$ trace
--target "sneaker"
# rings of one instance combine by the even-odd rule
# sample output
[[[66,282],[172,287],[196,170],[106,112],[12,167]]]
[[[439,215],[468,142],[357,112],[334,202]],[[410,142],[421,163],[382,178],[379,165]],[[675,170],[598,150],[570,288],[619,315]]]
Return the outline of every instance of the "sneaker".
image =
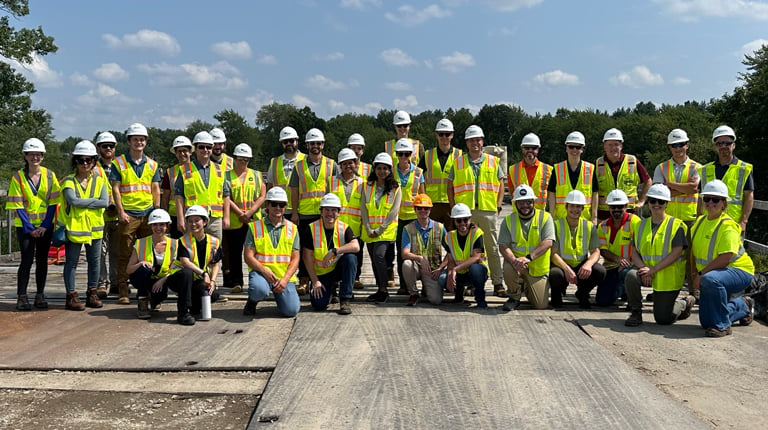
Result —
[[[177,317],[177,322],[182,325],[189,326],[194,325],[196,321],[194,317],[188,312],[187,312],[183,315],[181,315]]]
[[[636,327],[642,324],[643,324],[642,315],[642,311],[640,310],[633,310],[631,313],[630,317],[625,321],[624,325],[630,327]]]
[[[37,293],[35,296],[34,303],[34,307],[40,309],[47,309],[49,306],[45,296],[43,293]]]
[[[686,301],[686,305],[684,309],[680,314],[677,319],[678,320],[684,320],[690,317],[692,309],[693,306],[695,302],[695,298],[690,295],[684,298],[685,303]]]
[[[356,289],[362,289],[364,288],[364,284],[358,279],[357,278],[354,282],[353,288]]]
[[[106,286],[102,285],[102,286],[97,287],[97,294],[98,298],[102,300],[107,298],[108,294],[108,290]]]
[[[378,291],[368,296],[366,300],[368,302],[383,303],[387,302],[387,301],[389,297],[389,293],[386,291]]]
[[[753,321],[753,316],[754,302],[752,298],[745,295],[741,297],[744,301],[748,310],[748,315],[738,321],[741,326],[749,326]]]
[[[338,313],[341,315],[348,315],[352,313],[351,309],[350,300],[351,299],[341,299],[340,308]]]
[[[250,300],[247,300],[245,305],[243,309],[243,315],[248,316],[254,316],[256,313],[256,307],[258,302]]]
[[[690,293],[695,299],[695,304],[698,305],[700,300],[700,289],[694,289],[690,291]]]
[[[507,292],[503,285],[499,284],[494,286],[494,295],[498,297],[507,298],[508,296]]]
[[[138,301],[138,306],[137,315],[138,319],[151,319],[151,313],[149,307],[149,298],[139,298]]]
[[[518,309],[520,305],[520,300],[512,299],[514,298],[508,298],[508,300],[503,304],[502,309],[502,310],[507,312]]]
[[[230,293],[234,294],[239,293],[240,293],[243,291],[243,287],[239,285],[236,285],[231,288]]]
[[[706,329],[705,334],[706,337],[717,337],[715,338],[724,337],[732,334],[732,330],[731,325],[724,330],[720,330],[715,328],[710,328]]]
[[[28,311],[32,309],[32,307],[29,302],[28,297],[26,294],[22,294],[24,295],[19,295],[17,299],[16,309],[20,311]]]
[[[103,303],[101,301],[98,297],[97,293],[96,288],[87,289],[86,306],[92,308],[99,308],[103,307]]]
[[[411,307],[416,305],[420,297],[419,294],[414,294],[410,295],[408,300],[406,304],[406,306],[411,306]]]
[[[396,293],[396,295],[410,295],[410,294],[406,287],[401,287],[403,286],[399,287]]]
[[[464,291],[464,296],[474,296],[474,288],[470,287],[467,287]]]

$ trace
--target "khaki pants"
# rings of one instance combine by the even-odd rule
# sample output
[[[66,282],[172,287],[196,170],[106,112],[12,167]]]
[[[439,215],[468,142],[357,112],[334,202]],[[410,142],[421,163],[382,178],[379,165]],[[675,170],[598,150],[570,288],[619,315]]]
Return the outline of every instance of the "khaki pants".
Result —
[[[499,250],[498,247],[498,239],[497,212],[491,211],[472,210],[472,222],[483,231],[485,253],[490,271],[490,277],[494,287],[502,285],[503,281],[503,276]]]
[[[426,294],[428,300],[431,304],[436,305],[441,304],[443,297],[442,289],[439,285],[437,280],[433,280],[431,276],[425,276],[421,269],[421,263],[411,260],[404,260],[402,269],[405,285],[410,295],[419,294],[416,285],[417,280],[421,280],[423,288]]]
[[[548,305],[549,287],[547,274],[539,277],[534,277],[529,274],[527,269],[519,273],[510,263],[505,260],[503,266],[503,274],[507,289],[510,299],[520,300],[524,291],[528,300],[535,309],[546,309]],[[519,281],[522,280],[522,289]]]
[[[222,229],[223,223],[222,218],[215,218],[211,217],[209,221],[205,228],[205,232],[215,237],[221,241],[222,239]]]
[[[127,270],[126,270],[136,239],[148,236],[152,233],[150,226],[147,223],[149,217],[135,217],[129,216],[129,222],[125,224],[121,223],[118,224],[119,247],[117,271],[117,279],[118,285],[125,285],[127,288],[128,279]]]

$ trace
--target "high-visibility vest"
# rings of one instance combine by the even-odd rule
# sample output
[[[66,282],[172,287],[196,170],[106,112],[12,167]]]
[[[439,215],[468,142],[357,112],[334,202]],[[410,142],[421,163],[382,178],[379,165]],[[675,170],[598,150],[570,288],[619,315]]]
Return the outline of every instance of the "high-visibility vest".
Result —
[[[504,221],[506,224],[511,236],[509,248],[516,257],[523,257],[530,254],[537,248],[541,241],[540,236],[540,230],[543,226],[552,217],[549,213],[543,210],[535,209],[532,218],[528,233],[528,238],[524,237],[518,213],[513,213],[506,216]],[[539,256],[528,264],[528,269],[530,276],[537,277],[548,274],[550,266],[551,246],[545,253]]]
[[[375,183],[373,184],[368,184],[364,186],[364,197],[370,228],[374,230],[383,224],[394,203],[397,188],[391,190],[387,195],[382,197],[378,202],[375,202]],[[363,241],[367,243],[381,241],[395,241],[396,237],[398,223],[396,218],[380,235],[375,238],[370,237],[367,232],[367,229],[363,228],[361,232]]]
[[[410,238],[410,251],[414,254],[426,257],[430,265],[430,269],[434,270],[438,268],[442,261],[442,246],[444,227],[442,223],[432,220],[432,227],[427,236],[427,240],[425,243],[418,225],[418,220],[408,223],[405,228]]]
[[[230,156],[225,153],[222,153],[221,158],[218,162],[212,159],[211,158],[211,162],[215,163],[222,167],[225,172],[231,171],[233,169],[234,161],[233,157]]]
[[[247,167],[244,181],[241,181],[235,170],[230,170],[228,173],[231,186],[231,190],[230,199],[243,211],[249,211],[254,205],[255,199],[259,197],[262,183],[261,173]],[[243,225],[238,216],[232,211],[230,211],[230,229],[238,229]],[[261,211],[256,211],[253,216],[253,219],[261,219],[262,216]]]
[[[636,229],[640,221],[638,216],[631,214],[619,231],[617,232],[613,242],[609,241],[611,236],[608,227],[608,222],[612,219],[610,218],[600,223],[598,227],[598,236],[600,248],[605,249],[624,259],[631,260],[631,248],[633,233]],[[618,263],[610,262],[606,260],[603,265],[607,269],[618,267]]]
[[[111,187],[109,178],[100,161],[96,161],[94,168],[94,174],[97,174],[101,176],[105,179],[109,202],[108,205],[114,205],[113,189]],[[118,221],[118,215],[115,213],[111,215],[108,215],[106,209],[103,216],[105,221]]]
[[[286,208],[286,211],[292,211],[291,189],[288,185],[290,181],[291,172],[286,175],[283,166],[283,156],[278,156],[271,159],[270,164],[270,169],[274,174],[274,178],[268,178],[268,182],[272,181],[273,186],[278,186],[284,189],[286,192],[288,200]],[[305,154],[297,151],[296,162],[305,159]]]
[[[637,159],[634,155],[625,154],[618,172],[618,176],[615,181],[611,170],[602,156],[598,158],[596,162],[598,185],[598,209],[608,211],[607,198],[608,193],[615,189],[619,189],[625,192],[628,198],[628,209],[632,209],[636,206],[638,194],[637,189],[640,182],[640,178],[637,170]]]
[[[737,159],[737,163],[729,165],[728,169],[721,179],[728,188],[729,198],[726,212],[730,218],[738,223],[741,221],[743,210],[743,196],[745,184],[747,179],[753,170],[753,165]],[[714,162],[710,162],[702,167],[699,174],[701,181],[701,190],[710,181],[716,179]]]
[[[407,182],[405,186],[401,188],[401,204],[398,216],[398,219],[407,220],[412,220],[417,218],[413,203],[413,198],[417,195],[422,177],[422,169],[414,166],[412,170],[409,173]]]
[[[212,260],[216,252],[220,245],[220,240],[214,236],[209,234],[205,234],[207,242],[206,254],[202,257],[205,264],[200,267],[198,263],[196,238],[190,233],[185,233],[179,240],[181,245],[185,247],[189,254],[189,258],[192,263],[197,265],[204,271],[210,273],[210,267],[212,264]],[[178,259],[174,264],[177,267],[183,267]],[[193,279],[200,279],[199,275],[195,274]]]
[[[132,163],[128,161],[125,154],[116,157],[113,161],[113,169],[117,169],[120,174],[121,180],[119,188],[123,210],[145,210],[153,207],[154,199],[152,193],[152,180],[158,167],[158,163],[146,156],[146,163],[144,167],[140,179],[132,167]]]
[[[683,194],[671,197],[671,199],[668,203],[665,212],[669,215],[683,221],[694,221],[696,217],[698,193],[692,194]],[[664,184],[671,182],[687,183],[694,172],[701,168],[700,164],[688,158],[685,161],[680,177],[674,177],[674,161],[670,159],[659,164]]]
[[[553,170],[556,182],[554,217],[556,219],[565,218],[567,214],[565,203],[565,199],[570,191],[577,190],[581,191],[585,197],[587,202],[582,212],[582,217],[587,220],[592,220],[592,214],[591,205],[593,192],[592,185],[595,165],[590,162],[581,161],[579,178],[575,188],[571,186],[571,182],[569,176],[569,169],[567,160],[555,165]]]
[[[522,184],[529,185],[535,192],[534,208],[542,210],[546,208],[547,200],[547,188],[553,167],[540,161],[539,160],[534,178],[533,183],[529,183],[524,160],[509,167],[508,183],[510,191],[514,191],[516,187]]]
[[[448,173],[454,165],[456,159],[463,153],[460,149],[452,147],[445,164],[442,168],[437,154],[438,148],[433,148],[425,152],[425,169],[424,173],[425,187],[426,194],[429,195],[433,203],[448,203],[447,186],[449,181],[448,177]]]
[[[9,185],[5,208],[7,210],[24,209],[32,225],[36,227],[40,226],[46,215],[48,206],[57,204],[59,200],[60,185],[53,171],[41,166],[40,178],[37,193],[33,193],[23,170],[19,170],[13,175]],[[13,226],[22,227],[22,223],[21,218],[15,217]]]
[[[309,159],[297,160],[296,169],[299,181],[299,205],[298,212],[303,215],[316,215],[320,213],[320,201],[327,192],[327,178],[335,174],[333,160],[323,155],[320,161],[320,169],[316,179],[313,179],[308,167]]]
[[[365,181],[360,177],[355,177],[351,186],[351,191],[349,197],[346,194],[343,179],[336,176],[329,178],[328,191],[338,196],[341,202],[341,209],[339,215],[339,219],[349,226],[356,237],[360,237],[362,229],[361,210],[362,193]]]
[[[62,192],[60,209],[57,222],[61,226],[65,226],[67,239],[71,242],[90,244],[94,240],[103,238],[104,227],[103,208],[93,209],[82,207],[70,206],[64,197]],[[103,189],[107,186],[104,177],[96,174],[90,175],[83,190],[75,178],[73,173],[64,178],[61,185],[63,190],[68,188],[72,189],[78,198],[99,198]]]
[[[370,174],[372,169],[372,165],[371,164],[360,161],[358,162],[357,171],[357,175],[364,179],[366,182]]]
[[[168,169],[167,172],[169,178],[170,188],[171,193],[170,193],[168,205],[168,211],[169,215],[174,216],[178,216],[178,210],[176,205],[174,188],[178,175],[181,174],[181,167],[179,164],[175,164]]]
[[[586,219],[580,218],[576,228],[575,237],[565,217],[556,220],[555,224],[556,230],[556,236],[558,239],[558,253],[563,260],[571,267],[576,267],[587,259],[591,253],[590,244],[590,240],[592,236],[594,227],[592,223]]]
[[[222,218],[224,201],[223,190],[225,179],[225,171],[220,165],[214,162],[209,162],[209,177],[208,186],[205,185],[196,165],[192,161],[181,165],[181,171],[184,188],[185,208],[195,205],[199,205],[207,209],[211,218]]]
[[[651,218],[642,219],[634,236],[634,245],[647,266],[653,267],[663,260],[672,250],[672,240],[680,228],[687,233],[687,226],[679,219],[667,215],[657,229],[656,234],[652,233],[652,222]],[[686,260],[684,252],[679,259],[672,264],[652,275],[652,287],[654,291],[673,291],[681,289],[685,278]]]
[[[723,231],[730,229],[740,233],[740,226],[726,214],[724,212],[720,217],[713,220],[708,220],[706,215],[699,216],[691,229],[692,252],[694,252],[696,266],[698,271],[702,270],[711,262],[718,257],[715,253],[718,240],[722,239]],[[731,256],[728,266],[740,269],[754,275],[754,264],[750,256],[746,253],[743,244],[741,240],[738,251]]]
[[[485,158],[480,166],[479,173],[479,177],[476,179],[472,168],[469,154],[466,153],[459,156],[456,160],[454,168],[454,177],[453,182],[455,203],[464,203],[471,209],[477,209],[485,211],[492,211],[496,212],[497,208],[498,196],[497,191],[500,185],[500,181],[497,175],[499,159],[496,157],[488,154],[484,154]],[[478,187],[478,202],[475,201],[475,190],[476,182]]]
[[[458,230],[453,230],[449,232],[446,242],[450,252],[456,264],[458,266],[472,257],[474,243],[479,239],[483,237],[483,233],[481,229],[473,225],[468,233],[463,249],[459,244],[458,237],[459,235]],[[483,252],[478,263],[481,264],[487,268],[487,261],[485,252]],[[463,274],[469,272],[470,268],[468,268],[456,272]]]
[[[274,246],[267,230],[264,219],[260,219],[249,224],[249,232],[254,237],[255,257],[262,265],[271,270],[277,278],[282,278],[287,273],[290,263],[293,250],[294,239],[298,233],[298,227],[288,220],[284,220],[282,226],[278,227],[281,231],[278,245]],[[290,282],[298,282],[295,272],[291,277]]]
[[[412,164],[418,165],[420,160],[420,141],[415,139],[407,139],[412,143],[413,147],[413,151],[410,159]],[[397,140],[390,140],[385,142],[385,148],[384,152],[390,154],[393,160],[398,160],[395,149],[396,143]]]
[[[329,250],[327,243],[326,233],[322,223],[322,218],[310,224],[310,233],[313,240],[314,249],[313,253],[315,273],[319,276],[332,272],[335,268],[339,258],[335,257],[327,266],[323,262],[324,257],[328,254]],[[333,247],[338,248],[346,244],[345,237],[345,232],[348,226],[338,218],[334,224],[334,229],[332,241]]]
[[[166,236],[164,238],[166,246],[160,268],[157,274],[153,274],[151,278],[158,279],[176,272],[180,268],[171,265],[176,258],[178,241]],[[140,261],[148,262],[154,265],[154,244],[152,240],[152,236],[148,236],[138,239],[134,247]]]

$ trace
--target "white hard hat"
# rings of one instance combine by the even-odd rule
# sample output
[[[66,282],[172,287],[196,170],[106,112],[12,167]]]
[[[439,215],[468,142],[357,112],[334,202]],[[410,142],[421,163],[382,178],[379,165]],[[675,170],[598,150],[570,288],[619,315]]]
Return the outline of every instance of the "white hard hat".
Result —
[[[378,164],[384,164],[389,166],[392,167],[392,158],[390,154],[383,152],[378,154],[377,154],[373,161],[373,165]]]
[[[348,146],[353,145],[360,145],[365,146],[365,141],[362,135],[358,133],[355,133],[349,136],[347,144]]]
[[[647,194],[647,198],[654,198],[662,200],[667,201],[667,202],[671,200],[671,194],[669,188],[663,184],[658,183],[652,185],[649,189]]]
[[[607,197],[607,205],[627,205],[629,202],[628,198],[625,192],[618,189],[610,191]]]
[[[101,132],[97,136],[95,144],[99,145],[102,143],[117,143],[116,139],[112,133],[108,132]]]
[[[725,183],[720,180],[715,179],[708,182],[704,185],[701,195],[714,196],[721,197],[726,199],[730,198],[728,189]]]
[[[205,131],[201,131],[196,134],[193,139],[193,143],[195,144],[202,143],[207,144],[211,144],[211,146],[214,142],[213,138],[209,132]]]
[[[331,208],[341,208],[341,202],[339,198],[336,194],[330,193],[326,193],[321,199],[320,204],[320,208],[326,207]]]
[[[357,156],[354,151],[348,148],[342,148],[338,154],[338,163],[340,164],[345,161],[352,160],[356,160]]]
[[[126,137],[129,137],[135,135],[143,136],[148,137],[148,133],[146,127],[143,125],[139,123],[132,123],[128,128],[126,132]]]
[[[393,124],[395,125],[410,124],[411,120],[410,115],[406,112],[401,110],[396,112],[393,118]]]
[[[207,221],[208,217],[208,213],[207,210],[203,207],[199,205],[194,205],[190,207],[189,207],[186,212],[185,214],[185,218],[189,218],[191,216],[200,216],[206,219]]]
[[[531,200],[536,198],[535,194],[533,190],[529,185],[525,184],[521,184],[516,187],[513,194],[513,201],[524,200]]]
[[[150,214],[148,218],[148,225],[154,224],[163,223],[171,224],[171,220],[170,215],[163,209],[158,208],[153,210]]]
[[[528,133],[530,134],[525,135],[522,140],[521,143],[521,147],[528,146],[532,146],[541,147],[540,140],[540,139],[537,135],[533,133]]]
[[[175,154],[175,150],[180,147],[189,147],[191,148],[193,146],[191,141],[185,136],[180,135],[176,137],[173,141],[170,151]]]
[[[298,135],[295,129],[289,126],[283,127],[280,132],[279,141],[281,141],[289,139],[298,139]]]
[[[252,158],[252,150],[250,146],[246,143],[241,143],[237,145],[236,145],[233,151],[233,156],[238,157],[243,157]]]
[[[73,150],[72,155],[81,156],[96,156],[97,152],[96,148],[93,143],[87,140],[82,140],[76,144]]]
[[[406,138],[402,138],[397,141],[395,147],[395,152],[413,152],[413,145],[410,139]]]
[[[574,143],[579,144],[583,146],[585,146],[585,138],[583,134],[581,132],[577,131],[573,131],[566,137],[565,144]]]
[[[466,129],[465,133],[465,137],[464,135],[465,140],[473,138],[479,138],[477,137],[483,138],[484,136],[483,130],[478,126],[476,125],[471,125]]]
[[[470,208],[466,204],[462,203],[456,203],[451,210],[450,218],[467,218],[472,216]]]
[[[733,137],[734,142],[736,139],[736,135],[733,129],[730,127],[726,125],[722,125],[720,126],[719,126],[714,130],[712,140],[715,141],[718,137],[723,136],[729,136]]]
[[[226,142],[226,138],[225,134],[223,130],[219,128],[213,128],[210,132],[210,133],[213,138],[214,143],[221,143]]]
[[[40,139],[36,138],[28,138],[24,143],[22,149],[22,153],[32,152],[36,152],[45,153],[46,149],[44,143]]]
[[[579,190],[572,190],[566,195],[565,202],[567,204],[586,205],[587,203],[586,199],[583,193]]]
[[[673,129],[669,134],[667,140],[667,144],[670,145],[677,143],[687,143],[689,140],[687,133],[681,129]]]
[[[322,131],[316,128],[311,128],[307,133],[305,137],[305,142],[324,142],[325,140],[324,135]]]
[[[275,186],[269,189],[266,194],[265,200],[275,202],[282,202],[287,203],[288,201],[287,194],[283,188]]]
[[[449,119],[445,118],[443,118],[437,122],[435,130],[437,132],[454,132],[454,128],[453,124]]]
[[[608,140],[617,140],[623,143],[624,139],[621,131],[615,128],[611,128],[606,131],[603,137],[603,142],[607,141]]]

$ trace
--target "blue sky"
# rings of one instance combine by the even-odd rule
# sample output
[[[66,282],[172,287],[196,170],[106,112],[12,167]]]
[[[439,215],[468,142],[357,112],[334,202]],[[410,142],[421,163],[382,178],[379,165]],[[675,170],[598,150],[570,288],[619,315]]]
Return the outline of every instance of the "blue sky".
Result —
[[[171,1],[30,0],[31,15],[11,22],[15,27],[40,25],[55,39],[60,51],[18,68],[38,86],[33,103],[52,114],[56,138],[71,136],[91,137],[97,129],[123,130],[134,121],[161,128],[182,128],[195,118],[213,122],[213,113],[234,108],[252,123],[259,108],[274,101],[310,107],[325,119],[348,112],[376,114],[380,108],[418,111],[466,107],[475,112],[484,104],[510,103],[530,113],[547,113],[562,108],[614,110],[644,101],[673,104],[720,97],[738,84],[738,73],[745,71],[740,59],[768,41],[768,1],[727,0],[479,0],[385,1],[381,0]]]

